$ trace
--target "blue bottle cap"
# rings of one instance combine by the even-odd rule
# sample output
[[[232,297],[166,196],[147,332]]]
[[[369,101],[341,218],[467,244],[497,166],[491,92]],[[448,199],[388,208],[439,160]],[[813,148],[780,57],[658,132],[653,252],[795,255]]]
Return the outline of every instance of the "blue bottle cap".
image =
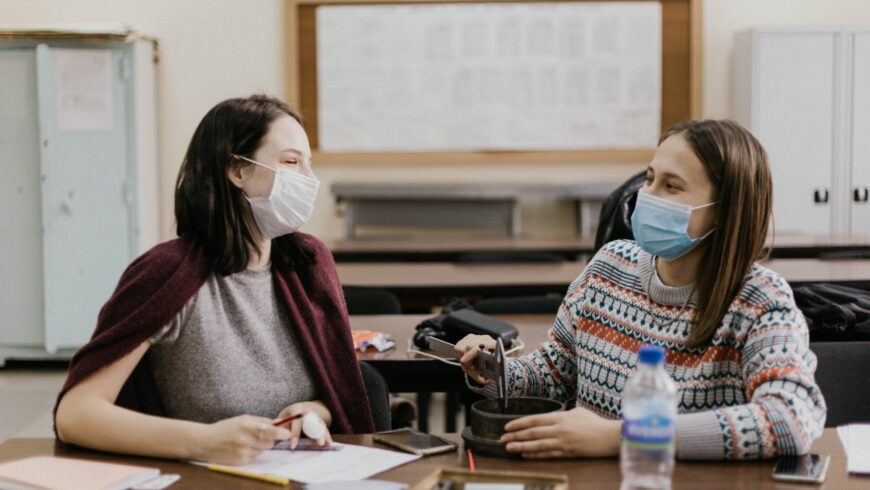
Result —
[[[639,362],[646,364],[655,365],[663,363],[665,355],[665,351],[662,347],[653,345],[645,345],[640,348],[639,355]]]

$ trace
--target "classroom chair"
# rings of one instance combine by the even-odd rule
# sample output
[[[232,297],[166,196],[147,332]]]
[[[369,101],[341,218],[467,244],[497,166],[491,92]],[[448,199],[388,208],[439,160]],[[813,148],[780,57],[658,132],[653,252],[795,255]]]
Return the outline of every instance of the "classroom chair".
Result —
[[[396,295],[389,291],[381,289],[352,286],[342,286],[349,315],[372,315],[395,314],[401,314],[401,305]]]
[[[834,427],[849,423],[870,421],[870,342],[812,342],[809,347],[817,355],[818,364],[815,374],[815,379],[821,390],[827,405],[826,427]]]
[[[637,192],[644,184],[646,177],[646,169],[632,176],[610,194],[603,203],[600,211],[594,246],[593,255],[606,243],[619,239],[634,239],[631,228],[631,216],[635,207]]]
[[[391,412],[388,387],[385,379],[379,371],[365,362],[360,362],[360,366],[366,392],[374,420],[375,430],[379,432],[392,429],[391,416]]]

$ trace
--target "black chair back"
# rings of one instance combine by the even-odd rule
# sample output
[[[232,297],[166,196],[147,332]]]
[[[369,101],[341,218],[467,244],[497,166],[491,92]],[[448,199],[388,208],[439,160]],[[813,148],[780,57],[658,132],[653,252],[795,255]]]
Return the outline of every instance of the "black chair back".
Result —
[[[818,363],[815,378],[821,390],[827,405],[826,427],[834,427],[849,423],[870,421],[870,342],[813,342],[810,349],[817,355]]]
[[[389,291],[381,289],[351,286],[343,286],[343,290],[345,298],[347,304],[348,314],[355,315],[401,314],[401,305],[396,295]]]
[[[556,314],[563,300],[562,296],[550,295],[540,296],[512,297],[483,299],[474,304],[474,309],[481,313],[492,315],[497,314]]]
[[[374,420],[375,430],[379,432],[391,429],[391,417],[389,397],[389,390],[385,379],[379,371],[365,362],[360,362],[360,366],[365,387]]]
[[[605,200],[600,211],[598,227],[596,233],[593,253],[597,252],[604,244],[617,239],[634,239],[631,227],[631,216],[635,207],[637,192],[644,184],[646,177],[646,169],[631,177],[624,183],[610,194]]]

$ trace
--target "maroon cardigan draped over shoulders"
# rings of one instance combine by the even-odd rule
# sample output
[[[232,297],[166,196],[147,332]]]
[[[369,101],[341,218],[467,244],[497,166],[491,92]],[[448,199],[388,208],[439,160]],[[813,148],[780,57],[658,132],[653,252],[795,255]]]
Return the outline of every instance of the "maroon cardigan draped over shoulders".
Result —
[[[331,430],[335,433],[374,433],[374,425],[352,339],[344,298],[331,252],[321,241],[310,235],[296,233],[312,247],[316,255],[316,264],[296,270],[285,268],[278,270],[273,264],[273,276],[276,294],[284,305],[302,351],[305,355],[321,400],[330,410],[333,420]],[[100,311],[93,337],[72,357],[67,379],[58,396],[54,412],[67,391],[100,369],[120,359],[155,334],[172,320],[203,285],[211,273],[207,257],[202,248],[180,238],[157,245],[130,264],[122,276],[114,293]],[[166,416],[152,375],[143,357],[123,386],[116,400],[116,405],[147,414]]]

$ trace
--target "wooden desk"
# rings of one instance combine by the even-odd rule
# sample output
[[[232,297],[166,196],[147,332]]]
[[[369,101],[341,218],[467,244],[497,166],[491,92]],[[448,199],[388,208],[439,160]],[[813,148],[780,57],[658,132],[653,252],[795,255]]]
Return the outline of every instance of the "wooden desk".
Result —
[[[336,265],[342,285],[380,288],[389,290],[398,296],[405,312],[426,311],[433,306],[445,304],[450,297],[464,297],[472,301],[487,297],[498,297],[555,294],[563,295],[570,283],[580,275],[586,264],[583,260],[551,263],[516,263],[470,264],[442,262],[340,263]],[[792,286],[816,282],[832,282],[865,286],[870,283],[870,259],[832,260],[808,259],[773,259],[764,265],[784,276]]]
[[[452,238],[416,236],[406,237],[354,239],[337,240],[328,244],[337,262],[455,262],[470,254],[534,254],[539,253],[559,256],[568,261],[578,260],[591,253],[594,247],[594,237],[536,238]]]
[[[774,464],[773,460],[746,462],[677,462],[673,478],[673,489],[801,489],[805,488],[847,490],[868,488],[870,477],[849,476],[846,472],[846,459],[835,429],[826,429],[823,435],[813,446],[813,451],[832,456],[826,482],[821,487],[778,483],[770,479],[770,474]],[[53,439],[12,439],[0,444],[0,462],[32,456],[52,455],[156,467],[165,473],[178,473],[182,478],[169,489],[173,490],[198,489],[256,489],[267,490],[281,487],[271,484],[212,472],[205,468],[176,461],[134,457],[104,453],[66,446],[58,446]],[[527,460],[504,460],[475,455],[476,467],[483,470],[544,472],[567,474],[571,488],[594,489],[618,489],[621,476],[617,458],[537,461]],[[440,467],[467,468],[467,463],[464,451],[428,457],[377,475],[373,478],[406,483],[412,486]],[[336,441],[386,448],[372,442],[370,434],[353,436],[335,436]],[[447,438],[460,442],[458,434],[448,434]],[[302,488],[294,484],[290,488]]]
[[[472,253],[507,254],[516,253],[542,253],[558,255],[569,261],[585,259],[590,255],[594,247],[594,236],[588,235],[579,237],[561,237],[541,238],[531,237],[509,238],[469,238],[434,236],[410,236],[378,237],[338,240],[328,244],[338,262],[450,262],[459,260],[462,256]],[[816,258],[827,253],[859,252],[870,253],[870,236],[842,235],[812,235],[780,234],[768,241],[772,258]]]
[[[350,317],[352,329],[381,331],[392,336],[397,342],[396,348],[381,353],[369,352],[358,354],[358,358],[369,363],[383,374],[391,392],[460,392],[466,389],[461,369],[428,357],[420,356],[406,352],[409,341],[415,333],[415,326],[433,315],[359,315]],[[496,317],[516,326],[526,347],[520,354],[533,350],[541,343],[547,340],[547,332],[554,320],[554,315],[505,315]]]

